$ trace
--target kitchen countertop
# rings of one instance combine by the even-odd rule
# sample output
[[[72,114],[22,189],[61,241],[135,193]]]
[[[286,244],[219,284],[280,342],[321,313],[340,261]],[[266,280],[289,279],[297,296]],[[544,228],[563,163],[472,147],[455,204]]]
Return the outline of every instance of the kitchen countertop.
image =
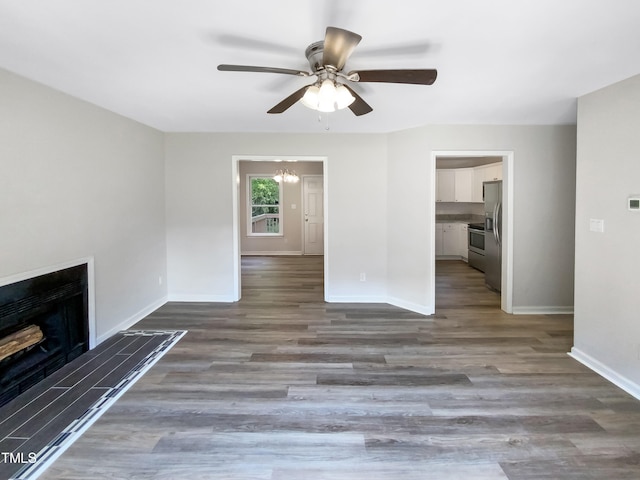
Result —
[[[436,214],[436,223],[484,223],[484,217],[479,215],[461,214]]]

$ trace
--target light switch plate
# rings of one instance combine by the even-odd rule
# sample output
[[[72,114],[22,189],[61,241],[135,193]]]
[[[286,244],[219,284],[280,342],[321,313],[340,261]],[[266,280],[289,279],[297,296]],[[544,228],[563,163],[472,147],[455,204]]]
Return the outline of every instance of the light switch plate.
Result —
[[[604,220],[600,219],[590,219],[590,231],[594,232],[603,233],[604,231]]]

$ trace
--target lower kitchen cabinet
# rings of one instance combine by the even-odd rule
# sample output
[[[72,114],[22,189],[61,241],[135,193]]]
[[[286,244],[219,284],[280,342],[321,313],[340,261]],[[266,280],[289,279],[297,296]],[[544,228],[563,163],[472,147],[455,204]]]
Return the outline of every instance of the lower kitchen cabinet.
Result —
[[[459,229],[458,224],[454,223],[444,223],[443,226],[443,247],[442,254],[445,256],[453,256],[458,255],[459,247],[458,249],[459,239]]]
[[[460,255],[464,261],[468,261],[468,224],[464,223],[465,224],[460,224],[460,235],[459,242],[458,246]]]
[[[435,253],[436,257],[444,255],[443,254],[443,224],[438,223],[440,224],[436,224],[435,237]]]
[[[468,254],[468,247],[467,232],[468,225],[465,223],[436,223],[435,246],[435,253],[437,257],[456,259],[462,258],[466,261]]]

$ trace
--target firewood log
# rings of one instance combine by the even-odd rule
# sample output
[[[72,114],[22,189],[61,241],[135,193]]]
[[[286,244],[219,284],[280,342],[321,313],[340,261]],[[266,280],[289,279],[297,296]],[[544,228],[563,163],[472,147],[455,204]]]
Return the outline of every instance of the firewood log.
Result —
[[[0,360],[1,360],[28,347],[37,343],[43,339],[43,334],[39,326],[34,325],[30,325],[22,329],[0,339]]]

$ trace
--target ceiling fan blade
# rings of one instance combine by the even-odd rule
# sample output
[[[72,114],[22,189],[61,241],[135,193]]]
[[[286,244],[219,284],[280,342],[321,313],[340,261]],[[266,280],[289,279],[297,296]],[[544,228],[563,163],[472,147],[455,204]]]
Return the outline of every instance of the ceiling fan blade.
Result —
[[[327,27],[324,41],[323,62],[324,66],[330,65],[341,71],[349,57],[362,38],[360,35],[346,30],[334,27]]]
[[[397,70],[362,70],[350,72],[346,75],[349,80],[360,82],[377,82],[392,83],[413,84],[430,85],[435,82],[437,75],[437,70],[433,69],[401,69]]]
[[[292,94],[270,109],[267,113],[272,114],[277,114],[282,113],[289,108],[303,97],[307,89],[311,85],[307,85],[298,90]]]
[[[347,85],[343,84],[355,98],[355,101],[348,107],[356,116],[360,116],[369,113],[373,110],[371,106],[364,101],[354,90]]]
[[[221,64],[216,68],[220,71],[250,72],[269,73],[287,74],[292,75],[301,76],[305,77],[310,76],[310,73],[303,71],[298,70],[281,68],[271,67],[252,66],[242,65],[237,65]]]

